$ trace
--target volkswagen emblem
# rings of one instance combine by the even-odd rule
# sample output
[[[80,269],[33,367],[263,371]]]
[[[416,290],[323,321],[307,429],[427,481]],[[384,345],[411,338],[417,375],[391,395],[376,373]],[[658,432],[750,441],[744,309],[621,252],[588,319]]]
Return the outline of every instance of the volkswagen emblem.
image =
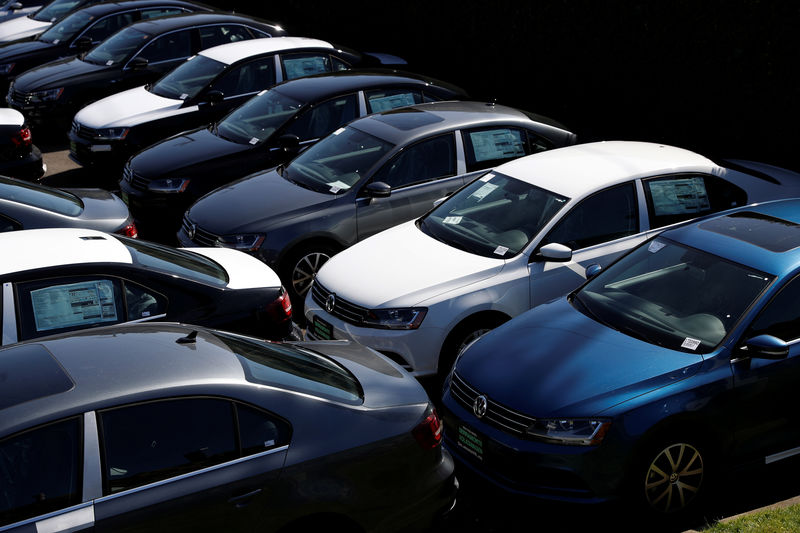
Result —
[[[488,398],[484,395],[480,395],[475,398],[473,405],[473,411],[475,415],[479,419],[486,415],[488,404]]]
[[[328,313],[333,313],[335,306],[336,302],[336,298],[334,293],[331,293],[327,298],[325,302],[325,308]]]
[[[190,223],[187,229],[187,235],[190,240],[194,239],[196,231],[197,225],[193,223]]]

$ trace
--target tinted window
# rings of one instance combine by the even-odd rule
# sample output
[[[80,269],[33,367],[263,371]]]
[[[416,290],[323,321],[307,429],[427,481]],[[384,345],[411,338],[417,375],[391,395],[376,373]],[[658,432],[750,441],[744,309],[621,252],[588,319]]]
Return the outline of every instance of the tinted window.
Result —
[[[800,338],[800,279],[796,278],[787,284],[765,308],[751,326],[746,337],[751,337],[763,334],[771,335],[787,342]]]
[[[124,407],[106,411],[100,413],[102,437],[104,493],[113,493],[165,479],[234,459],[238,457],[232,404],[225,400],[206,398],[192,398],[154,402]]]
[[[80,436],[81,426],[79,419],[70,419],[65,421],[38,428],[0,441],[0,526],[61,509],[80,503],[81,473],[82,469]]]
[[[0,198],[51,211],[68,216],[78,216],[83,210],[83,205],[79,198],[70,193],[57,189],[39,186],[33,183],[16,180],[0,176]]]
[[[35,13],[30,17],[37,21],[48,22],[53,22],[62,17],[78,6],[84,3],[83,0],[53,0]]]
[[[236,404],[242,456],[253,455],[288,443],[290,436],[290,428],[287,423],[273,416],[251,407],[241,404]]]
[[[286,80],[288,80],[320,73],[332,71],[331,60],[327,54],[286,54],[281,57]]]
[[[718,177],[695,175],[681,175],[655,178],[643,181],[651,227],[656,228],[715,212],[747,204],[747,195],[742,189]]]
[[[82,36],[89,37],[94,42],[100,42],[113,33],[135,21],[135,13],[129,12],[106,17],[102,19],[88,29]]]
[[[191,30],[184,30],[167,34],[159,37],[149,43],[137,56],[148,60],[150,64],[168,61],[172,61],[185,58],[190,56],[192,52],[191,43]]]
[[[193,280],[218,286],[225,285],[228,280],[227,274],[221,266],[202,255],[157,244],[114,235],[127,247],[131,254],[135,263],[143,267]]]
[[[357,96],[352,94],[335,98],[315,105],[303,111],[285,129],[284,133],[295,134],[302,140],[320,138],[330,133],[339,127],[356,118],[358,107]]]
[[[16,221],[4,216],[0,214],[0,232],[13,231],[22,229],[22,225]]]
[[[223,44],[250,39],[251,35],[246,28],[240,25],[235,25],[227,24],[225,25],[220,25],[203,27],[199,28],[200,40],[200,49],[204,49]]]
[[[454,175],[456,166],[454,139],[452,134],[447,134],[432,139],[426,140],[405,148],[402,152],[384,165],[373,177],[372,181],[382,181],[395,188],[443,177]]]
[[[185,100],[195,96],[215,77],[225,69],[225,64],[202,55],[197,55],[183,63],[165,75],[149,88],[150,92],[166,98]]]
[[[163,7],[165,8],[152,8],[141,11],[140,16],[141,20],[156,18],[169,15],[180,14],[186,12],[184,9],[175,8]]]
[[[58,44],[58,43],[72,38],[88,24],[96,18],[84,11],[78,11],[66,17],[62,20],[56,23],[41,34],[38,39],[41,41]]]
[[[105,40],[94,48],[84,56],[84,61],[91,63],[110,66],[123,62],[135,52],[152,37],[133,28],[125,28],[116,33]]]
[[[403,89],[388,89],[384,90],[379,90],[365,91],[368,113],[376,113],[399,107],[422,103],[423,99],[420,91]]]
[[[242,144],[257,144],[269,138],[281,125],[292,117],[301,107],[303,103],[282,94],[275,89],[270,89],[269,91],[254,97],[233,111],[218,124],[216,130],[212,128],[212,132],[228,140]],[[306,137],[299,135],[302,140]]]
[[[600,192],[584,200],[572,209],[543,240],[541,244],[556,243],[563,244],[575,250],[602,243],[638,233],[638,208],[634,183],[627,183]]]
[[[275,84],[275,66],[274,57],[270,56],[256,61],[252,61],[235,67],[225,74],[219,79],[213,82],[210,90],[219,90],[227,97],[257,92]]]
[[[464,131],[463,136],[465,143],[465,153],[467,161],[467,170],[471,172],[492,167],[512,159],[520,157],[529,153],[526,144],[526,138],[524,130],[514,128],[503,127],[497,128]]]
[[[148,289],[131,282],[125,281],[125,297],[127,313],[127,320],[136,320],[145,319],[166,313],[167,301],[165,297]]]

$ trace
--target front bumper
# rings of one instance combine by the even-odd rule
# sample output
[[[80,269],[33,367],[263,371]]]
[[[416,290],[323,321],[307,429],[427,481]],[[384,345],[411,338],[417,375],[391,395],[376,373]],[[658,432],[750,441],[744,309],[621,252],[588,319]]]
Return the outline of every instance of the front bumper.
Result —
[[[126,143],[120,141],[106,140],[101,140],[83,137],[73,129],[68,133],[69,143],[69,157],[74,161],[83,166],[122,166],[130,155],[130,150]]]

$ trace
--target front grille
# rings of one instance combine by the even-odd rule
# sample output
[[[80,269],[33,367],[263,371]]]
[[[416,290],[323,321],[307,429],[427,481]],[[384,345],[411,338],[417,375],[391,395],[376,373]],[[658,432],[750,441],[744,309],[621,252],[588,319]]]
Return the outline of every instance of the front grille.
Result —
[[[208,231],[204,230],[195,224],[185,215],[182,222],[182,229],[191,240],[196,244],[202,246],[212,247],[217,245],[218,239],[219,236]]]
[[[149,182],[150,181],[142,177],[133,171],[129,164],[126,164],[123,170],[123,181],[128,182],[132,188],[143,191],[147,189]]]
[[[359,325],[363,324],[369,311],[369,309],[353,304],[335,295],[335,304],[333,310],[329,312],[334,316],[354,325]],[[312,285],[312,300],[323,308],[327,310],[326,303],[329,297],[332,293],[316,281]]]
[[[526,415],[506,407],[487,397],[487,411],[481,420],[501,430],[517,436],[524,436],[527,429],[535,422],[535,418]],[[451,396],[460,404],[467,409],[472,410],[474,401],[481,393],[471,386],[456,373],[454,373],[450,385]]]
[[[32,95],[29,93],[18,91],[12,87],[9,91],[8,96],[8,101],[20,105],[28,105],[31,103]]]
[[[91,140],[99,136],[98,134],[98,130],[81,124],[76,121],[72,121],[72,131],[77,137],[88,140]]]

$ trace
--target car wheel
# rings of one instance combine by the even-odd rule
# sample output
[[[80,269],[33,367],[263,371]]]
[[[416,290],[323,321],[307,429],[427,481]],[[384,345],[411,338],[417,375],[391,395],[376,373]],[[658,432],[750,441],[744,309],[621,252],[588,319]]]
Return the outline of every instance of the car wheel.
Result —
[[[644,456],[634,482],[638,484],[635,488],[647,511],[661,515],[684,515],[696,507],[707,491],[708,481],[708,464],[701,447],[681,440],[672,440],[654,447]]]
[[[293,307],[299,311],[295,316],[302,319],[303,313],[303,302],[316,274],[322,266],[326,262],[337,252],[332,246],[322,244],[303,247],[289,257],[284,272],[284,282],[288,291]]]

